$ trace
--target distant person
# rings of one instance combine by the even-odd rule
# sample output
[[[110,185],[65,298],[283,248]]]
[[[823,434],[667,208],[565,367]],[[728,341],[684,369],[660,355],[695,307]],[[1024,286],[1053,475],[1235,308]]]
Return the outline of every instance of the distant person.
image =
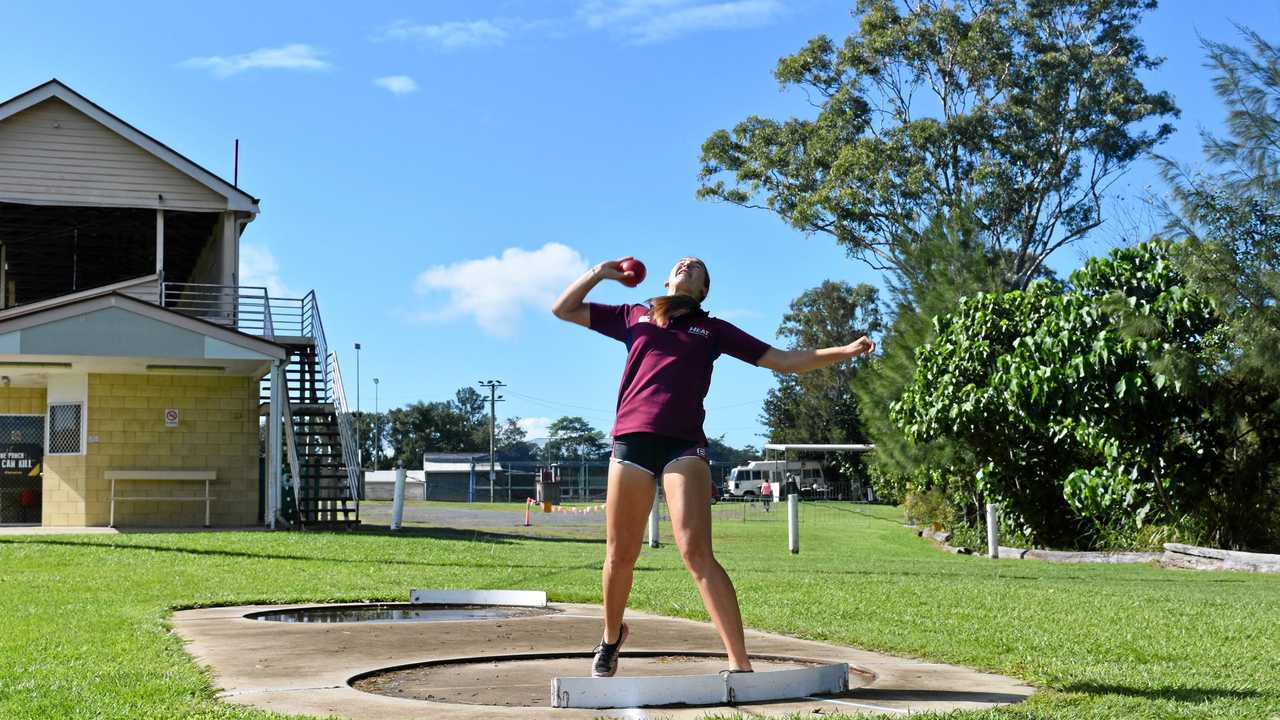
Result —
[[[772,487],[769,481],[767,479],[762,482],[760,489],[760,493],[763,510],[769,513],[772,493]]]
[[[569,285],[552,308],[558,318],[587,327],[626,344],[627,357],[618,396],[606,505],[607,548],[603,567],[604,631],[594,656],[592,676],[612,677],[617,669],[619,652],[629,633],[623,618],[650,508],[661,476],[677,546],[727,651],[731,672],[751,672],[735,588],[712,553],[710,500],[711,482],[703,424],[703,401],[709,389],[713,363],[722,354],[777,372],[801,373],[872,353],[876,345],[864,336],[845,346],[811,350],[782,351],[754,338],[728,322],[710,316],[701,306],[709,293],[710,279],[703,261],[687,256],[673,266],[664,285],[668,292],[643,304],[608,305],[583,302],[590,290],[605,278],[631,282],[639,278],[618,266],[629,258],[600,263]]]

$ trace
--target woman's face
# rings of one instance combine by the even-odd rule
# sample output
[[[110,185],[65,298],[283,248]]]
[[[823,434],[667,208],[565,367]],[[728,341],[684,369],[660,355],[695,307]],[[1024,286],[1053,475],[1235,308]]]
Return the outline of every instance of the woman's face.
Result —
[[[680,260],[671,270],[664,286],[668,289],[668,295],[682,294],[701,300],[705,299],[707,292],[707,275],[705,266],[701,260],[693,257],[687,257]]]

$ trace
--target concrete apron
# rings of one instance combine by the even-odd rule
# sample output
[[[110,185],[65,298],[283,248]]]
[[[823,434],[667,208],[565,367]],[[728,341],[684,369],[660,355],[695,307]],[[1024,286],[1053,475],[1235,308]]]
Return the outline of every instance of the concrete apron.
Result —
[[[225,701],[279,712],[353,718],[357,720],[412,719],[453,720],[614,717],[691,719],[710,714],[769,716],[797,713],[902,715],[911,712],[980,709],[1022,701],[1035,689],[1008,677],[981,673],[960,667],[901,658],[750,630],[745,634],[751,654],[849,663],[851,690],[843,695],[717,707],[592,710],[515,707],[408,699],[362,692],[348,684],[353,677],[384,668],[448,660],[473,659],[482,664],[490,657],[556,653],[584,655],[599,639],[602,608],[590,605],[552,604],[555,614],[523,618],[435,622],[364,623],[287,623],[245,619],[250,613],[309,605],[224,607],[179,611],[173,615],[173,625],[198,663],[209,667]],[[626,675],[627,652],[702,653],[723,654],[723,647],[712,624],[627,611],[631,634],[622,653],[619,676]],[[486,691],[497,692],[518,678],[504,678],[496,670]],[[576,661],[583,676],[591,674],[589,656]],[[547,681],[544,702],[549,706],[551,689]]]

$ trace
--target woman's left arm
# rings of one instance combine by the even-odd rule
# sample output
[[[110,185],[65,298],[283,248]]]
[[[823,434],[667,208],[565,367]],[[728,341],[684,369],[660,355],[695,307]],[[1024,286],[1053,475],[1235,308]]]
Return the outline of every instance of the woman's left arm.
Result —
[[[755,364],[777,372],[790,373],[802,373],[827,367],[831,365],[873,352],[876,346],[872,340],[865,336],[847,345],[813,350],[800,350],[786,351],[770,347]]]

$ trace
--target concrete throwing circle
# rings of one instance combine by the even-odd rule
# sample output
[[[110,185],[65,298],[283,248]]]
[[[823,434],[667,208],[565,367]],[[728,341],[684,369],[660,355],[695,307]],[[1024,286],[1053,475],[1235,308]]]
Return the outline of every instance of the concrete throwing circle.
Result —
[[[400,622],[444,622],[525,618],[553,614],[556,609],[515,606],[467,605],[419,605],[403,603],[383,603],[377,604],[332,605],[296,608],[247,614],[248,619],[289,623],[377,623]]]
[[[566,720],[591,720],[599,718],[698,720],[710,714],[757,716],[813,716],[817,713],[884,713],[979,711],[1025,699],[1035,690],[1015,679],[932,662],[889,656],[848,647],[750,630],[746,631],[747,647],[759,669],[782,675],[798,672],[765,661],[844,663],[850,670],[847,693],[805,696],[786,701],[738,700],[718,706],[666,707],[650,712],[627,704],[625,709],[550,708],[553,676],[566,680],[590,674],[590,647],[599,639],[604,610],[598,605],[552,603],[555,612],[496,620],[429,622],[265,622],[251,617],[317,605],[212,607],[175,611],[172,624],[196,662],[213,672],[212,682],[223,701],[282,714],[369,720],[537,720],[552,716]],[[627,610],[631,632],[620,673],[634,678],[674,671],[691,679],[726,667],[721,639],[712,624]],[[400,679],[402,692],[374,693],[361,680],[386,684],[396,679],[389,671],[418,668],[435,673],[470,671],[470,678],[458,676],[454,689],[481,680],[485,689],[517,679],[491,663],[524,659],[543,666],[528,698],[508,698],[533,705],[500,705],[497,697],[482,699],[426,690],[432,698],[417,699],[407,679]]]
[[[536,656],[506,657],[477,657],[384,669],[352,678],[351,685],[361,691],[393,697],[445,703],[515,707],[551,707],[550,691],[552,679],[558,677],[581,677],[590,675],[592,656],[589,652]],[[728,667],[726,655],[708,653],[622,652],[617,677],[713,675]],[[752,664],[758,672],[816,667],[825,663],[804,658],[779,656],[764,657],[752,656]],[[868,674],[860,675],[851,667],[850,685],[867,684],[874,679]]]

